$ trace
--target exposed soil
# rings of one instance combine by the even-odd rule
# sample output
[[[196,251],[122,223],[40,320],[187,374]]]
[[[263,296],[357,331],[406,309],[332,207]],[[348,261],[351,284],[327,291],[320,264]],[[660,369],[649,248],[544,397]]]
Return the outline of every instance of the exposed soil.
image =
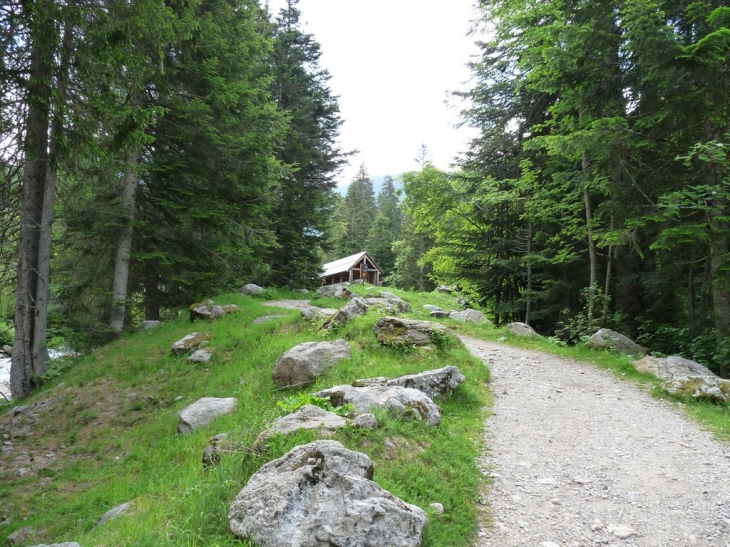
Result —
[[[465,345],[491,368],[495,398],[494,413],[487,419],[486,444],[489,450],[480,463],[492,480],[482,527],[474,547],[570,547],[602,545],[619,546],[694,546],[730,547],[730,449],[665,401],[654,399],[639,387],[593,365],[463,337]]]

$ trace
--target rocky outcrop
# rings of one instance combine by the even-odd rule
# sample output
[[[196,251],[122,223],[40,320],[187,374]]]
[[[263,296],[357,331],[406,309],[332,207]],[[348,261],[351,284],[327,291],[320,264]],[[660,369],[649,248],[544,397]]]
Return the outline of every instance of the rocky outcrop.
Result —
[[[406,419],[414,417],[428,421],[431,425],[438,426],[441,420],[440,408],[426,394],[419,390],[400,386],[375,385],[359,387],[348,385],[340,385],[315,393],[319,397],[328,398],[334,407],[338,407],[348,404],[353,405],[356,414],[369,413],[374,409],[381,408]]]
[[[351,547],[420,547],[427,517],[424,511],[397,498],[373,482],[374,463],[364,454],[348,450],[336,441],[322,440],[295,448],[282,457],[266,464],[255,473],[233,502],[228,515],[230,529],[237,537],[250,540],[261,547],[331,547],[335,545]]]
[[[347,287],[351,285],[348,283],[338,283],[340,284],[326,285],[318,288],[317,293],[319,296],[331,298],[340,298],[347,299],[352,298],[353,294]]]
[[[518,336],[531,337],[539,337],[540,335],[530,326],[524,323],[520,322],[512,322],[507,327],[510,332]]]
[[[695,376],[704,376],[715,377],[714,373],[706,367],[693,361],[677,356],[672,356],[661,358],[651,356],[647,356],[633,363],[637,370],[650,373],[664,380],[671,380],[678,377]]]
[[[449,333],[448,329],[436,322],[413,320],[394,317],[384,317],[377,322],[374,329],[380,343],[389,346],[426,346],[433,343],[438,339]]]
[[[701,399],[710,400],[721,403],[727,403],[730,399],[730,380],[721,379],[715,376],[686,376],[684,377],[679,377],[663,383],[662,387],[672,394],[679,396],[686,396]]]
[[[451,313],[443,310],[435,310],[430,312],[430,317],[441,319],[446,318],[448,318],[450,314]]]
[[[345,426],[347,422],[344,418],[332,412],[327,411],[315,405],[305,405],[293,413],[279,418],[270,424],[265,431],[261,433],[255,441],[256,447],[271,436],[276,434],[289,435],[303,429],[306,430],[319,430],[322,436],[331,436],[337,429]]]
[[[277,363],[272,374],[274,381],[281,387],[305,385],[312,382],[327,369],[332,367],[339,361],[350,357],[350,347],[346,341],[341,339],[333,342],[308,342],[298,345],[284,353]]]
[[[140,325],[139,329],[142,330],[148,330],[160,327],[164,325],[165,324],[161,321],[157,320],[144,320]]]
[[[448,366],[442,368],[415,374],[402,376],[394,379],[380,378],[357,380],[351,384],[355,387],[386,386],[398,386],[416,389],[424,393],[433,399],[435,397],[447,398],[452,392],[455,389],[464,382],[465,377],[457,367],[453,366]]]
[[[253,284],[245,284],[239,291],[242,295],[259,296],[265,294],[265,289],[257,285]]]
[[[393,306],[395,307],[398,312],[403,313],[407,313],[411,311],[411,307],[409,303],[396,295],[389,291],[380,291],[380,298],[382,298],[389,302]]]
[[[178,431],[181,434],[189,434],[198,429],[206,426],[210,423],[217,417],[235,412],[237,402],[235,398],[221,398],[203,397],[180,412]]]
[[[212,333],[202,332],[204,333],[194,332],[187,335],[173,344],[172,347],[173,352],[179,355],[192,352],[206,345],[213,336]]]
[[[439,312],[443,312],[444,311],[441,307],[434,305],[428,304],[421,306],[425,309],[430,312],[439,311]]]
[[[358,414],[351,422],[352,427],[356,428],[365,429],[378,429],[379,423],[375,415],[371,413]]]
[[[468,309],[463,311],[454,311],[449,314],[450,318],[460,322],[490,323],[491,323],[482,312],[472,309]]]
[[[644,349],[639,345],[626,336],[609,329],[602,328],[589,338],[585,346],[592,349],[612,350],[622,354],[631,355],[645,355]]]
[[[329,328],[338,324],[342,325],[347,323],[356,317],[367,313],[367,306],[364,300],[358,297],[353,297],[345,306],[338,311],[327,321],[323,324],[323,328]]]

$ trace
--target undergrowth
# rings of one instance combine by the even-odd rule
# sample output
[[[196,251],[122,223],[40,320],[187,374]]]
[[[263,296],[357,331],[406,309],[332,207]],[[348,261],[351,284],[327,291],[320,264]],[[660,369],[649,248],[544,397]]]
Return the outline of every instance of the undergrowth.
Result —
[[[317,401],[311,394],[327,387],[373,376],[398,376],[456,364],[468,378],[447,401],[437,401],[442,408],[442,423],[437,429],[419,421],[402,421],[380,413],[381,428],[370,432],[344,427],[333,437],[349,448],[367,453],[376,464],[375,481],[398,497],[427,510],[430,520],[423,545],[435,547],[470,546],[477,528],[476,502],[484,485],[476,461],[483,448],[481,442],[489,371],[454,339],[441,341],[436,350],[388,349],[378,343],[372,328],[382,314],[374,311],[330,332],[303,320],[298,311],[263,306],[268,299],[303,299],[303,294],[269,289],[265,299],[231,294],[212,297],[218,305],[237,304],[242,310],[213,322],[190,323],[186,312],[157,328],[128,335],[85,356],[66,360],[50,374],[45,388],[20,402],[37,414],[37,424],[0,417],[0,432],[10,436],[14,451],[0,456],[8,463],[22,451],[45,465],[20,478],[14,466],[0,467],[0,539],[23,527],[36,530],[25,545],[75,540],[85,546],[248,546],[228,531],[227,514],[230,504],[256,470],[295,446],[316,439],[313,432],[286,437],[274,436],[261,455],[250,449],[267,424],[290,408]],[[313,384],[297,391],[278,389],[270,374],[282,353],[302,342],[332,340],[343,337],[351,344],[352,358],[341,362]],[[238,398],[237,413],[218,418],[212,425],[185,437],[176,433],[179,411],[203,396]],[[209,347],[215,352],[209,363],[195,364],[171,352],[171,344],[192,331],[213,333]],[[241,448],[212,469],[204,470],[200,459],[211,436],[223,432]],[[100,514],[124,502],[133,502],[130,513],[95,528]],[[255,326],[253,319],[273,312],[285,317]],[[312,303],[325,307],[340,307],[344,301],[318,298]],[[427,506],[435,501],[447,508],[441,516]],[[423,297],[400,292],[418,308]]]

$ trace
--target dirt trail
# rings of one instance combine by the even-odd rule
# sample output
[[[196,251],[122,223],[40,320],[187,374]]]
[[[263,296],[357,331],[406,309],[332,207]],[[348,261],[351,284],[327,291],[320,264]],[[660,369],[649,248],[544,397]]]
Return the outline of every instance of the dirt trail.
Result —
[[[667,403],[654,399],[634,385],[592,365],[463,337],[464,343],[491,368],[495,398],[494,415],[487,419],[486,443],[489,450],[481,464],[493,480],[488,499],[494,526],[485,522],[474,547],[578,547],[599,545],[620,546],[685,547],[694,546],[730,547],[730,449]]]

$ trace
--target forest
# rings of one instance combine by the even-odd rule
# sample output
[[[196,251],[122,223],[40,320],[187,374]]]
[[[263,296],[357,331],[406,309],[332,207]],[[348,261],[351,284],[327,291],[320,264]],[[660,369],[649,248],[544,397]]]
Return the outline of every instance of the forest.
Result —
[[[726,377],[730,371],[730,331],[728,59],[730,52],[730,7],[716,1],[585,0],[544,2],[516,0],[482,2],[473,32],[482,53],[471,61],[472,81],[459,95],[468,101],[462,120],[479,133],[447,172],[431,164],[427,147],[415,152],[414,170],[386,180],[377,196],[364,164],[343,197],[336,192],[338,172],[351,154],[337,145],[341,118],[316,37],[303,31],[296,0],[275,15],[254,0],[131,1],[9,0],[0,9],[0,309],[0,342],[14,346],[11,390],[21,397],[43,382],[49,346],[60,340],[77,348],[93,348],[148,320],[160,319],[208,295],[248,282],[299,289],[316,286],[322,263],[366,249],[385,273],[384,284],[427,292],[442,283],[458,284],[472,305],[488,311],[497,325],[521,320],[559,343],[575,343],[602,326],[618,330],[657,352],[694,358]]]

